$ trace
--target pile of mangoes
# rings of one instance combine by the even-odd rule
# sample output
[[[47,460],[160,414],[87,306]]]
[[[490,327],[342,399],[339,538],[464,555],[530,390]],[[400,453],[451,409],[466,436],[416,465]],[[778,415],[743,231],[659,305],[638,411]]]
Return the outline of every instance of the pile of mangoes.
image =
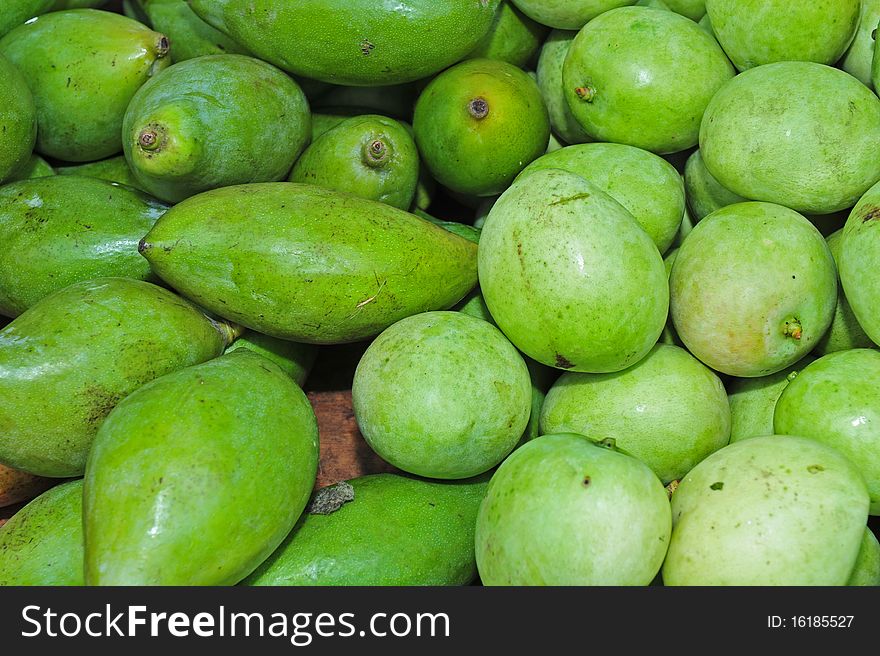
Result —
[[[6,0],[0,4],[0,316],[0,444],[0,506],[29,501],[0,528],[0,584],[77,585],[584,585],[880,585],[880,546],[869,525],[880,512],[880,104],[879,0],[402,0],[392,3],[373,0]],[[365,476],[314,491],[320,452],[317,420],[304,388],[319,352],[363,342],[351,385],[354,417],[368,447],[400,472]]]

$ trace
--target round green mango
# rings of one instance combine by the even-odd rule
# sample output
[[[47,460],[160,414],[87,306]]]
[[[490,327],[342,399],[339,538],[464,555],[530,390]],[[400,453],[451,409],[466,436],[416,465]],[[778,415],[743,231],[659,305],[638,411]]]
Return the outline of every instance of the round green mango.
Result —
[[[715,211],[732,204],[747,202],[749,200],[734,193],[720,184],[706,167],[699,148],[691,154],[686,163],[684,173],[684,183],[688,205],[694,218],[699,221]]]
[[[647,466],[634,458],[596,444],[580,434],[543,435],[518,449],[495,471],[480,509],[476,529],[476,553],[478,569],[484,585],[648,585],[658,572],[665,556],[671,529],[670,506],[663,486]]]
[[[854,349],[825,355],[806,367],[785,389],[777,402],[774,414],[774,432],[781,433],[796,431],[800,434],[831,446],[849,458],[863,474],[871,497],[871,514],[880,515],[880,352],[870,349]]]
[[[793,2],[789,0],[705,0],[706,8],[717,38],[732,61],[741,70],[779,61],[807,61],[830,65],[838,61],[853,40],[859,22],[860,0],[814,0]]]
[[[34,148],[37,134],[37,116],[33,97],[24,78],[18,70],[7,58],[0,54],[0,184],[17,174],[26,166]]]
[[[309,142],[311,129],[308,103],[299,85],[286,74],[269,64],[244,55],[210,55],[175,64],[164,74],[155,78],[137,92],[124,116],[123,141],[126,158],[138,182],[156,197],[175,203],[202,191],[244,183],[278,181],[287,176],[294,162]]]
[[[71,166],[59,166],[56,171],[58,175],[68,175],[95,178],[116,183],[137,189],[141,189],[140,183],[136,179],[124,155],[119,155],[108,159]]]
[[[840,70],[809,62],[784,62],[758,67],[739,75],[718,91],[707,108],[700,132],[701,155],[708,169],[720,184],[737,194],[755,200],[778,203],[802,212],[826,214],[851,207],[880,177],[880,158],[875,157],[880,145],[880,100],[858,80]]]
[[[858,79],[869,88],[873,89],[872,69],[873,65],[875,48],[875,32],[880,22],[880,0],[861,0],[861,9],[858,28],[852,43],[839,63],[841,68]]]
[[[855,564],[867,519],[868,495],[858,470],[842,455],[830,447],[807,438],[778,435],[758,437],[729,445],[700,462],[682,481],[672,496],[673,531],[662,573],[665,586],[790,586],[845,585]]]
[[[735,376],[754,377],[775,373],[795,363],[812,350],[830,326],[837,301],[837,278],[833,257],[822,235],[807,219],[792,210],[778,205],[748,202],[727,206],[704,218],[684,240],[673,266],[670,281],[671,313],[678,336],[694,355],[713,369]]]
[[[847,300],[860,326],[874,343],[880,344],[880,276],[877,269],[877,263],[880,259],[880,182],[865,194],[852,211],[845,225],[842,240],[839,247],[838,262],[840,279]]]
[[[202,56],[217,54],[249,54],[245,48],[223,33],[206,23],[194,13],[185,0],[142,0],[142,8],[153,29],[166,35],[171,42],[170,59],[175,63]]]
[[[645,358],[626,370],[612,374],[564,373],[548,392],[541,411],[540,434],[575,432],[597,441],[610,438],[625,452],[647,464],[662,482],[667,483],[681,478],[699,462],[728,443],[731,429],[730,409],[723,384],[715,374],[686,351],[674,345],[656,345]]]
[[[169,40],[163,35],[152,31],[140,23],[118,14],[91,9],[78,9],[46,14],[15,29],[0,40],[0,52],[20,69],[33,95],[36,106],[38,129],[36,148],[41,154],[72,162],[92,161],[115,155],[122,150],[122,120],[130,101],[140,87],[168,65]]]
[[[525,67],[534,59],[549,31],[548,27],[534,21],[520,11],[512,2],[503,0],[493,23],[485,37],[481,40],[475,49],[468,54],[467,59],[482,58],[504,61],[518,67]]]
[[[498,464],[513,450],[526,428],[531,406],[531,386],[529,372],[521,356],[499,330],[485,321],[457,312],[428,312],[403,319],[387,329],[368,347],[355,372],[352,390],[353,405],[358,425],[365,439],[382,458],[404,471],[431,478],[452,479],[467,478],[484,472]]]
[[[225,354],[240,349],[246,349],[262,356],[271,361],[295,381],[302,388],[312,369],[318,354],[318,347],[308,344],[304,344],[276,338],[253,331],[246,331],[242,336],[238,338],[226,349]]]
[[[627,210],[595,185],[574,174],[559,169],[537,171],[514,185],[496,201],[483,227],[478,255],[480,285],[486,302],[499,327],[522,352],[545,365],[568,370],[602,373],[623,370],[643,358],[658,340],[666,320],[668,307],[668,284],[662,258],[652,240]]]
[[[615,8],[635,4],[636,0],[511,0],[521,11],[539,23],[558,29],[577,30],[602,13]]]
[[[413,122],[416,141],[424,162],[435,179],[455,192],[477,196],[497,195],[506,189],[525,166],[546,152],[550,131],[549,117],[537,84],[526,73],[506,62],[475,58],[459,64],[438,75],[426,88],[417,101]]]
[[[321,136],[306,149],[296,162],[289,177],[290,182],[307,183],[385,203],[407,211],[413,202],[419,178],[419,153],[409,132],[399,121],[374,114],[359,116],[347,119]]]
[[[572,113],[564,94],[563,81],[563,67],[566,55],[578,32],[572,31],[554,30],[546,39],[541,49],[536,70],[537,82],[547,108],[553,132],[568,144],[576,144],[591,141],[589,136],[577,121]]]
[[[603,143],[593,143],[567,147],[544,155],[533,162],[519,175],[520,180],[537,170],[562,169],[578,175],[599,188],[620,203],[639,223],[652,239],[660,252],[664,253],[670,247],[680,226],[685,206],[685,191],[681,177],[674,167],[660,157],[642,149],[621,144]]]
[[[683,151],[697,144],[703,114],[716,91],[734,76],[735,70],[717,43],[692,21],[672,12],[646,7],[624,7],[603,14],[586,25],[572,43],[563,67],[564,94],[574,117],[593,139],[632,145],[661,154]]]

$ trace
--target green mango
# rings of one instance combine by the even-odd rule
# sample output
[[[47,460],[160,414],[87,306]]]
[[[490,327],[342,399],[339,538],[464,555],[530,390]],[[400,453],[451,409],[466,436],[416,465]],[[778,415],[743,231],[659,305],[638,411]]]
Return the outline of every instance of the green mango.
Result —
[[[482,230],[478,256],[480,285],[486,302],[499,327],[520,350],[540,363],[561,369],[604,373],[622,370],[643,358],[658,340],[666,321],[668,306],[668,285],[663,261],[653,241],[624,207],[592,183],[572,173],[552,169],[536,172],[514,184],[494,205]]]
[[[880,22],[880,0],[861,0],[861,8],[858,26],[854,39],[838,65],[844,70],[858,79],[869,88],[873,89],[872,69],[873,65],[875,48],[875,32]]]
[[[122,120],[128,105],[137,90],[151,77],[162,71],[169,63],[167,38],[124,16],[94,9],[78,9],[47,14],[15,29],[0,40],[0,53],[9,58],[22,72],[35,100],[38,126],[36,148],[41,154],[72,162],[92,161],[115,155],[122,150]]]
[[[481,474],[500,463],[516,446],[527,425],[531,404],[531,386],[529,372],[521,356],[498,329],[484,321],[458,312],[428,312],[406,318],[389,327],[372,342],[357,366],[352,387],[353,407],[359,428],[366,441],[382,458],[403,471],[432,478],[461,479]]]
[[[680,152],[697,144],[701,119],[714,94],[735,75],[735,70],[718,44],[692,21],[672,12],[646,7],[625,7],[607,12],[587,24],[572,42],[563,67],[564,94],[574,117],[594,140],[629,144],[660,154]]]
[[[671,313],[677,333],[689,350],[703,362],[717,371],[740,377],[758,377],[777,372],[795,363],[812,350],[830,326],[837,302],[837,277],[833,257],[822,235],[808,220],[790,209],[767,203],[750,203],[726,206],[702,220],[684,240],[673,266],[670,279]]]
[[[484,585],[648,585],[660,569],[668,544],[671,526],[670,507],[662,484],[646,465],[632,457],[598,445],[583,436],[574,434],[543,435],[517,449],[494,473],[478,515],[475,540],[478,569]]]
[[[801,212],[827,214],[851,207],[880,177],[880,158],[875,157],[880,144],[880,101],[870,90],[846,73],[820,64],[801,62],[783,62],[759,67],[745,72],[728,83],[714,96],[705,114],[700,133],[701,156],[707,168],[720,184],[737,194],[751,199],[781,204]]]
[[[16,170],[4,183],[9,183],[24,180],[52,176],[56,174],[55,170],[43,158],[36,154],[32,154],[23,167]]]
[[[865,194],[853,209],[845,225],[838,257],[840,279],[847,300],[860,326],[874,343],[880,343],[880,276],[875,265],[880,259],[880,204],[880,182]]]
[[[380,114],[384,116],[405,120],[411,120],[417,95],[414,86],[409,83],[399,85],[362,87],[354,86],[331,86],[327,91],[323,93],[314,105],[317,111],[327,108],[355,108],[361,110],[359,114]]]
[[[348,481],[353,498],[333,511],[306,512],[284,542],[243,584],[251,586],[467,586],[476,576],[474,536],[477,513],[488,484],[485,478],[454,482],[439,482],[414,479],[392,474],[375,474]],[[316,498],[338,496],[344,484],[319,491]]]
[[[292,73],[336,84],[363,86],[397,84],[422,79],[440,71],[460,60],[476,47],[492,25],[500,0],[449,0],[439,3],[434,0],[408,0],[390,5],[369,0],[304,0],[294,3],[283,0],[188,0],[192,9],[207,22],[245,46],[259,57]]]
[[[60,484],[45,492],[16,513],[6,524],[0,527],[0,586],[84,586],[83,561],[82,494],[83,488],[82,478]]]
[[[145,191],[135,177],[124,155],[121,155],[107,159],[83,164],[68,166],[60,166],[56,169],[57,175],[68,175],[95,178],[112,182]]]
[[[121,399],[151,380],[169,372],[219,356],[237,334],[233,326],[208,319],[202,312],[167,290],[146,282],[121,278],[102,278],[73,284],[45,298],[0,330],[0,463],[42,476],[65,477],[81,475],[95,434],[106,416]]]
[[[724,386],[717,376],[681,347],[660,344],[656,346],[646,357],[630,368],[615,374],[565,373],[547,393],[540,419],[540,433],[578,433],[597,441],[610,438],[627,453],[647,464],[663,483],[679,479],[707,456],[728,444],[731,428],[731,413]]]
[[[832,65],[840,59],[852,41],[858,26],[861,0],[813,0],[806,2],[793,2],[789,0],[706,0],[706,9],[719,42],[738,69],[743,70],[770,63],[784,61],[806,61]]]
[[[838,301],[830,328],[817,344],[814,352],[818,357],[832,352],[843,351],[858,348],[872,348],[876,347],[859,323],[847,299],[843,285],[838,285]],[[843,233],[842,229],[835,232],[826,239],[835,261],[839,262]]]
[[[540,157],[523,170],[518,179],[522,179],[536,170],[561,169],[578,175],[593,184],[620,203],[634,217],[653,240],[661,254],[667,251],[679,230],[685,206],[685,190],[681,177],[672,165],[653,153],[622,144],[592,143],[567,147]]]
[[[102,180],[71,176],[50,176],[0,186],[0,313],[16,317],[48,295],[76,282],[102,277],[120,277],[153,280],[149,265],[137,252],[138,242],[168,207],[140,192]]]
[[[710,35],[717,40],[714,30],[712,26],[710,18],[708,14],[707,14],[698,22],[698,26]]]
[[[829,354],[820,358],[805,368],[785,389],[777,402],[774,414],[774,431],[781,434],[796,430],[799,434],[829,445],[850,459],[862,473],[867,484],[871,499],[871,514],[880,516],[880,352],[870,349],[854,349]]]
[[[473,226],[453,221],[446,221],[438,219],[421,210],[417,209],[411,212],[421,218],[443,228],[448,231],[476,244],[479,244],[481,230]]]
[[[565,97],[562,78],[564,61],[572,42],[577,35],[575,31],[554,30],[549,35],[541,48],[536,71],[536,79],[548,111],[553,133],[569,144],[585,143],[592,140],[573,116]]]
[[[749,200],[731,191],[722,185],[717,180],[706,167],[698,148],[687,159],[684,172],[684,185],[689,208],[694,218],[699,221],[714,212],[729,205],[745,202]]]
[[[454,66],[436,77],[426,88],[417,101],[413,121],[416,141],[424,162],[434,178],[443,185],[457,192],[474,196],[496,195],[504,191],[526,165],[546,152],[550,134],[549,116],[536,82],[521,70],[506,62],[483,59],[473,59]]]
[[[293,164],[308,144],[311,132],[308,101],[297,83],[270,64],[242,55],[212,55],[181,62],[149,82],[135,95],[126,112],[122,129],[126,159],[140,185],[158,198],[172,202],[177,202],[206,190],[238,184],[281,180],[288,175]]]
[[[291,530],[308,502],[316,477],[318,461],[318,430],[316,418],[305,394],[281,369],[259,354],[241,350],[155,379],[127,397],[111,412],[99,430],[87,464],[83,497],[86,584],[96,585],[232,585],[244,578],[272,553]]]
[[[303,387],[312,369],[318,354],[318,348],[313,345],[293,342],[272,337],[253,331],[247,331],[227,348],[225,354],[240,349],[245,349],[258,354],[270,360],[295,381],[299,386]]]
[[[290,182],[307,183],[377,201],[405,210],[409,209],[414,199],[419,175],[419,153],[409,132],[399,121],[374,114],[347,119],[320,137],[307,148],[296,162],[289,177]]]
[[[846,586],[880,586],[880,543],[869,528],[865,528],[860,550],[854,567],[847,582]]]
[[[3,0],[0,4],[0,37],[22,24],[30,18],[46,13],[52,9],[55,0]],[[0,83],[0,90],[6,85]],[[6,103],[0,103],[1,108]]]
[[[358,341],[372,337],[400,319],[423,311],[450,308],[475,286],[477,278],[476,245],[412,215],[384,204],[297,183],[266,183],[224,188],[198,195],[170,209],[142,241],[139,248],[161,278],[208,309],[259,332],[295,341],[324,344]],[[222,223],[215,221],[219,211],[225,217]]]
[[[370,110],[364,108],[344,107],[325,107],[312,113],[312,127],[311,142],[315,141],[324,134],[333,129],[349,118],[370,114]]]
[[[706,0],[664,0],[670,10],[687,17],[696,22],[700,21],[706,14]]]
[[[172,44],[170,54],[171,60],[175,63],[202,56],[218,54],[249,54],[245,48],[221,32],[205,22],[194,13],[185,0],[142,0],[143,11],[153,29],[166,35]]]
[[[679,346],[683,345],[678,337],[671,316],[667,316],[666,324],[659,340],[659,343]],[[668,281],[670,277],[673,265],[680,249],[676,247],[666,253],[664,257],[664,264]]]
[[[128,17],[152,28],[149,16],[145,13],[142,0],[122,0],[122,6],[123,14]]]
[[[512,2],[503,0],[496,14],[495,19],[489,31],[472,51],[467,55],[467,59],[482,58],[504,61],[520,68],[526,67],[534,59],[549,31],[548,27],[534,21],[520,11]]]
[[[37,115],[33,97],[24,78],[14,65],[0,53],[0,184],[16,175],[20,169],[26,167],[33,150],[37,134]]]
[[[665,586],[792,586],[845,585],[856,561],[867,518],[868,495],[858,470],[836,450],[808,438],[778,435],[758,437],[729,445],[698,464],[683,480],[672,495],[673,531],[662,573]]]
[[[635,4],[636,0],[511,0],[523,13],[540,23],[556,29],[579,30],[587,23],[603,13],[616,8]]]

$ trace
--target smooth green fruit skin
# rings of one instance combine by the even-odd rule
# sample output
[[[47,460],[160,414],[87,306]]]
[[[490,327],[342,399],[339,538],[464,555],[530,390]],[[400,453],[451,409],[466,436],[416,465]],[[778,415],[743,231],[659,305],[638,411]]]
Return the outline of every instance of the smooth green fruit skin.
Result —
[[[858,470],[836,450],[807,438],[779,435],[758,437],[729,445],[697,465],[681,482],[672,497],[673,526],[672,537],[662,573],[666,586],[792,586],[845,585],[856,560],[867,519],[868,495]]]
[[[774,434],[773,422],[776,404],[781,394],[788,385],[815,358],[808,355],[793,365],[773,374],[754,378],[732,378],[727,385],[731,414],[731,443],[750,438]]]
[[[502,193],[526,165],[546,152],[550,131],[549,115],[536,82],[521,70],[505,62],[481,59],[461,63],[440,74],[426,88],[417,101],[413,122],[416,141],[424,162],[436,180],[453,191],[474,196],[490,196]],[[473,114],[473,102],[484,101],[488,112],[481,116]]]
[[[481,291],[495,321],[517,348],[540,363],[561,369],[599,373],[621,371],[644,357],[656,343],[664,327],[668,309],[668,286],[663,260],[650,237],[622,205],[589,182],[572,173],[554,169],[536,172],[515,184],[495,203],[483,228],[478,256]]]
[[[245,48],[218,30],[206,23],[194,13],[185,0],[143,0],[143,9],[153,29],[168,36],[172,44],[170,54],[171,60],[175,63],[198,57],[217,54],[249,54]]]
[[[37,134],[37,115],[33,97],[24,78],[14,65],[0,53],[0,184],[12,177],[26,166],[33,150]]]
[[[240,351],[161,377],[137,390],[114,409],[101,427],[87,463],[84,492],[85,576],[88,585],[233,585],[248,575],[277,547],[293,527],[309,499],[316,477],[318,461],[318,431],[316,418],[305,394],[282,370],[262,356],[246,351]]]
[[[821,233],[806,219],[792,210],[778,205],[751,202],[726,206],[702,220],[684,240],[673,266],[670,280],[671,314],[678,335],[692,353],[711,368],[733,376],[758,377],[777,372],[796,362],[812,350],[830,326],[837,302],[837,278],[833,257]]]
[[[880,144],[880,99],[853,77],[839,70],[809,62],[783,62],[759,67],[742,73],[719,90],[707,108],[700,132],[701,155],[708,169],[720,184],[737,194],[754,200],[778,203],[802,212],[826,214],[851,207],[880,177],[880,160],[875,156]]]
[[[861,0],[861,9],[858,28],[851,44],[838,65],[844,70],[858,79],[869,88],[874,89],[872,71],[875,49],[875,38],[874,33],[880,22],[880,0]]]
[[[354,489],[354,499],[330,514],[304,514],[284,542],[243,584],[251,586],[458,586],[470,584],[476,576],[474,537],[477,513],[489,482],[484,478],[454,482],[439,482],[414,479],[392,474],[375,474],[348,481]]]
[[[521,356],[499,330],[485,321],[457,312],[429,312],[406,318],[387,329],[370,345],[357,367],[352,388],[353,406],[359,428],[369,445],[385,460],[404,471],[426,477],[445,479],[461,479],[481,474],[501,462],[515,447],[526,428],[531,406],[531,383],[528,369]]]
[[[748,202],[748,199],[738,195],[721,185],[706,167],[698,148],[687,160],[684,173],[684,183],[688,205],[694,218],[699,221],[715,211],[732,204]]]
[[[286,0],[190,0],[190,7],[203,19],[252,51],[255,55],[292,73],[336,84],[367,86],[404,83],[428,77],[459,61],[474,49],[490,28],[500,4],[499,0],[404,0],[389,5],[371,0],[307,0],[291,3]]]
[[[157,197],[170,202],[178,202],[202,191],[243,183],[276,181],[287,177],[293,164],[310,140],[311,128],[308,101],[297,83],[272,65],[244,55],[211,55],[182,62],[149,82],[136,94],[126,112],[122,130],[126,159],[141,186]],[[152,137],[153,143],[144,143],[145,135]]]
[[[673,153],[690,148],[698,143],[701,119],[714,94],[734,76],[735,70],[718,44],[692,21],[672,12],[647,7],[626,7],[608,12],[590,22],[579,33],[570,47],[563,68],[563,81],[565,97],[575,118],[594,140],[629,144],[660,154]]]
[[[105,417],[119,401],[144,384],[164,374],[219,356],[232,338],[231,327],[211,321],[190,304],[166,290],[146,282],[120,278],[104,278],[77,283],[47,297],[0,330],[0,463],[41,476],[65,477],[82,475],[93,439]]]
[[[661,254],[666,252],[672,243],[679,229],[685,208],[685,191],[681,177],[673,166],[658,156],[638,148],[621,144],[594,143],[567,147],[544,155],[530,164],[519,176],[520,181],[535,170],[562,169],[578,175],[599,188],[620,203],[634,217],[653,240]]]
[[[859,553],[854,567],[847,582],[846,586],[880,586],[880,544],[870,528],[865,528],[864,534]]]
[[[706,15],[706,0],[664,0],[666,5],[670,8],[670,10],[687,17],[696,22],[700,21]]]
[[[510,2],[503,2],[496,14],[495,20],[488,32],[473,51],[468,54],[467,58],[484,58],[504,61],[520,68],[524,68],[534,59],[549,31],[548,27],[534,21],[524,14]]]
[[[537,82],[547,108],[553,132],[568,144],[586,143],[592,140],[573,116],[565,97],[562,78],[564,61],[572,42],[577,35],[575,31],[554,30],[547,38],[541,49],[536,70]]]
[[[0,37],[31,18],[45,13],[51,10],[55,0],[4,0],[0,5]],[[0,106],[4,106],[1,102]]]
[[[36,154],[32,154],[23,167],[16,170],[3,184],[29,179],[52,176],[56,174],[55,170],[43,158]]]
[[[82,495],[83,483],[81,479],[63,483],[45,492],[16,513],[0,530],[0,586],[84,586],[83,560]]]
[[[270,360],[295,381],[299,386],[303,387],[312,369],[318,354],[318,348],[313,345],[293,342],[276,338],[253,331],[247,331],[244,335],[238,338],[226,349],[225,354],[236,350],[243,349],[256,353]]]
[[[706,9],[719,42],[740,71],[770,63],[784,61],[806,61],[829,65],[836,63],[851,44],[858,25],[860,10],[860,0],[812,0],[808,2],[792,2],[788,0],[706,0]]]
[[[372,337],[402,318],[424,311],[450,308],[475,286],[477,279],[476,245],[410,214],[380,203],[297,183],[266,183],[224,188],[192,197],[168,211],[140,244],[140,250],[163,280],[211,311],[257,331],[293,341],[321,344],[352,342]]]
[[[71,176],[50,176],[0,186],[0,313],[16,317],[46,296],[76,282],[103,277],[119,277],[154,280],[148,263],[137,253],[138,241],[167,209],[165,205],[138,191],[102,180]]]
[[[406,128],[396,120],[373,114],[354,117],[346,120],[320,137],[310,145],[296,162],[289,177],[290,182],[307,183],[377,201],[405,210],[410,208],[415,195],[419,174],[419,154],[415,143]]]
[[[853,209],[845,225],[838,258],[839,274],[846,298],[859,324],[874,343],[880,343],[880,276],[877,271],[876,262],[880,261],[880,188],[880,182],[867,192]]]
[[[816,346],[814,353],[819,356],[834,352],[860,348],[872,348],[876,347],[859,323],[847,299],[843,285],[838,285],[838,301],[830,328]],[[843,229],[839,229],[826,239],[835,261],[839,265],[840,252],[843,236]]]
[[[657,345],[644,359],[625,371],[613,374],[564,373],[548,393],[541,412],[540,429],[542,434],[571,432],[581,434],[596,441],[610,438],[627,453],[647,464],[663,483],[679,479],[710,454],[727,445],[731,428],[730,410],[724,386],[716,375],[682,348],[670,345]]]
[[[558,434],[539,437],[518,449],[495,472],[480,508],[476,530],[476,553],[479,572],[484,585],[648,585],[659,571],[668,545],[671,526],[670,507],[663,486],[648,467],[634,458],[597,445],[581,435]]]
[[[612,9],[635,4],[636,0],[511,0],[523,13],[540,23],[557,29],[578,30],[588,22],[603,13]]]
[[[479,244],[481,229],[465,224],[454,221],[445,221],[438,219],[419,209],[415,209],[412,213],[421,218],[443,228],[448,231],[476,244]]]
[[[808,366],[788,385],[777,403],[774,415],[774,433],[795,432],[826,444],[848,457],[863,474],[871,497],[871,514],[880,516],[880,352],[870,349],[854,349],[825,355]]]
[[[56,169],[57,175],[70,175],[96,178],[116,183],[144,191],[132,172],[124,155],[120,155],[105,160],[70,166],[61,166]]]
[[[122,120],[130,101],[140,87],[169,64],[167,38],[124,16],[94,9],[79,9],[47,14],[15,29],[0,40],[0,52],[19,68],[34,96],[38,125],[36,148],[41,154],[72,162],[94,161],[117,154],[122,150]]]

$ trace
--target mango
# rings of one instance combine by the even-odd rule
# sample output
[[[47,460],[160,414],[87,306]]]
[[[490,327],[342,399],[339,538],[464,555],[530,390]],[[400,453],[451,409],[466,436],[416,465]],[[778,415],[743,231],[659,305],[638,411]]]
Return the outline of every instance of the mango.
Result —
[[[795,363],[812,350],[831,325],[837,301],[837,278],[833,257],[822,235],[807,219],[792,210],[774,204],[749,202],[727,206],[704,218],[684,240],[672,269],[670,281],[670,310],[677,333],[689,350],[704,363],[720,372],[739,377],[757,377],[775,373]]]
[[[189,0],[190,6],[202,19],[225,33],[259,57],[291,73],[337,84],[365,86],[403,83],[425,78],[444,69],[460,60],[473,50],[491,28],[500,0],[408,0],[387,6],[372,0],[309,0],[293,3],[282,0]]]
[[[312,369],[318,354],[318,348],[313,345],[293,342],[272,337],[253,331],[247,331],[227,348],[225,354],[240,349],[245,349],[258,354],[271,361],[296,382],[298,386],[303,387]]]
[[[72,162],[92,161],[115,155],[122,150],[121,132],[123,116],[128,105],[138,88],[168,65],[169,42],[167,38],[124,16],[93,9],[78,9],[47,14],[15,29],[0,40],[0,52],[20,69],[35,99],[38,127],[36,148],[41,154]]]
[[[502,0],[493,23],[488,32],[473,50],[468,54],[467,58],[483,58],[504,61],[520,68],[524,68],[534,59],[549,31],[548,27],[536,22],[521,12],[512,2]]]
[[[16,170],[5,182],[8,183],[29,179],[52,176],[56,174],[52,166],[44,159],[38,155],[32,154],[23,167]]]
[[[580,434],[544,435],[519,448],[495,471],[479,512],[476,529],[476,554],[478,569],[484,585],[648,585],[659,571],[665,555],[671,531],[670,506],[663,486],[647,466],[634,458],[594,443]]]
[[[505,62],[483,59],[476,59],[461,63],[443,72],[428,85],[417,101],[413,120],[416,142],[424,162],[432,175],[438,182],[456,192],[476,196],[487,196],[499,194],[506,189],[523,168],[546,151],[550,133],[549,116],[536,82],[518,68]]]
[[[523,179],[533,171],[549,169],[562,169],[578,175],[596,186],[620,203],[634,217],[653,240],[661,254],[668,250],[680,226],[685,206],[685,191],[681,177],[672,165],[650,152],[621,144],[593,143],[567,147],[544,155],[533,162],[520,174],[519,179]]]
[[[304,509],[315,482],[318,459],[318,429],[314,413],[303,391],[279,368],[262,356],[246,351],[237,352],[157,378],[130,395],[113,410],[100,428],[87,464],[83,499],[86,583],[92,585],[232,585],[251,573],[285,538]]]
[[[847,582],[846,586],[880,586],[880,543],[869,528],[865,528],[864,534],[859,553],[854,567]]]
[[[153,29],[166,35],[172,44],[170,52],[171,61],[175,63],[202,56],[218,54],[249,54],[245,48],[198,17],[189,6],[186,0],[143,0],[142,5],[143,11]]]
[[[715,211],[732,204],[748,202],[748,200],[724,187],[712,174],[706,167],[699,149],[697,149],[687,159],[684,172],[684,183],[688,205],[694,218],[699,221]]]
[[[300,87],[280,70],[262,61],[241,55],[213,55],[189,60],[175,65],[140,89],[127,109],[122,129],[126,159],[141,186],[160,199],[177,202],[206,190],[243,183],[276,181],[285,178],[310,139],[311,131],[308,103]]]
[[[6,0],[0,4],[0,37],[31,18],[45,13],[51,10],[55,0]],[[0,90],[4,85],[0,84]]]
[[[493,206],[482,232],[478,256],[480,287],[494,320],[516,347],[542,364],[566,370],[606,373],[623,370],[647,355],[663,331],[668,309],[668,284],[662,258],[652,240],[624,207],[592,183],[574,174],[552,169],[536,172],[512,185]]]
[[[636,0],[511,0],[523,13],[540,23],[558,29],[577,30],[596,17],[609,10],[623,6],[635,4]]]
[[[351,342],[372,337],[402,318],[425,311],[451,307],[476,285],[476,245],[410,214],[381,203],[296,183],[268,183],[230,187],[200,194],[170,209],[141,242],[139,249],[162,279],[206,308],[258,332],[295,341],[320,344]],[[219,211],[224,217],[222,224],[215,221]]]
[[[807,2],[792,2],[788,0],[706,0],[706,9],[719,42],[738,69],[743,70],[770,63],[784,61],[806,61],[829,65],[838,61],[853,40],[858,24],[860,12],[860,0],[814,0]]]
[[[294,166],[288,180],[293,182],[313,184],[327,189],[349,193],[360,197],[385,203],[403,210],[408,210],[413,202],[419,178],[419,153],[410,133],[400,122],[378,115],[365,115],[347,119],[320,137],[305,150]]]
[[[0,586],[84,586],[83,565],[82,478],[60,484],[45,492],[18,512],[4,525],[0,527]]]
[[[0,464],[0,509],[32,499],[55,482],[51,479],[40,477],[8,467]]]
[[[124,155],[119,155],[108,159],[71,166],[60,166],[56,169],[57,175],[71,175],[102,179],[144,191],[131,170]]]
[[[676,345],[681,346],[682,344],[676,332],[671,316],[667,316],[666,324],[658,343]],[[676,247],[667,252],[664,256],[664,265],[668,280],[671,275],[671,271],[679,249]]]
[[[783,62],[758,67],[747,71],[726,84],[712,99],[705,113],[700,132],[701,155],[708,169],[720,184],[742,197],[781,204],[801,212],[826,214],[851,207],[880,177],[880,160],[875,156],[880,144],[880,99],[853,77],[839,70],[818,64],[803,62]]]
[[[670,10],[687,17],[696,22],[700,21],[706,15],[706,0],[664,0]]]
[[[375,474],[347,481],[354,498],[331,512],[306,512],[282,544],[243,584],[251,586],[452,586],[468,585],[476,576],[474,537],[477,513],[489,482],[486,478],[444,483],[417,479],[391,474]],[[317,491],[316,500],[339,493],[339,485]]]
[[[473,226],[455,221],[446,221],[438,219],[419,209],[415,209],[412,213],[421,218],[441,227],[450,232],[470,241],[475,244],[479,244],[481,229],[477,228]]]
[[[102,277],[122,277],[143,280],[154,280],[149,265],[137,252],[138,241],[166,210],[167,206],[135,190],[98,179],[72,176],[51,176],[14,183],[0,187],[0,313],[16,317],[46,296],[76,282]]]
[[[167,290],[146,282],[121,278],[102,278],[73,284],[41,300],[0,331],[0,463],[42,476],[65,477],[81,475],[95,434],[106,416],[122,398],[158,376],[220,355],[236,334],[235,327],[208,319],[202,312]]]
[[[875,48],[875,32],[880,22],[880,0],[861,0],[861,8],[857,30],[852,42],[838,65],[843,69],[858,79],[869,88],[874,89],[872,71]]]
[[[563,67],[564,92],[571,111],[589,136],[595,140],[629,144],[660,154],[680,152],[697,144],[701,119],[714,94],[734,76],[735,70],[718,44],[692,21],[672,12],[646,7],[626,7],[606,12],[586,25],[572,42]]]
[[[845,225],[838,257],[840,279],[847,300],[860,326],[874,343],[880,343],[880,276],[877,272],[876,263],[880,255],[880,182],[865,194],[853,209]]]
[[[24,78],[10,60],[0,54],[0,184],[26,166],[33,150],[37,134],[37,116],[33,97]]]
[[[585,143],[591,140],[572,113],[565,97],[562,78],[564,61],[572,42],[577,35],[576,31],[554,30],[546,39],[541,49],[536,70],[536,79],[548,111],[553,133],[567,144]]]
[[[358,425],[368,444],[384,459],[403,471],[432,478],[461,479],[481,474],[501,462],[515,447],[527,425],[531,406],[531,386],[529,372],[521,356],[498,329],[485,321],[457,312],[429,312],[406,318],[389,327],[372,342],[357,366],[352,387],[353,406]]]
[[[672,495],[673,531],[662,573],[665,586],[769,586],[844,585],[855,564],[867,519],[868,495],[858,470],[837,450],[808,438],[778,435],[758,437],[729,445],[701,462],[685,477]]]
[[[833,447],[852,461],[864,476],[871,499],[871,514],[880,515],[880,352],[870,349],[853,349],[823,356],[805,368],[785,389],[777,402],[774,414],[774,433],[784,433],[793,431]]]

